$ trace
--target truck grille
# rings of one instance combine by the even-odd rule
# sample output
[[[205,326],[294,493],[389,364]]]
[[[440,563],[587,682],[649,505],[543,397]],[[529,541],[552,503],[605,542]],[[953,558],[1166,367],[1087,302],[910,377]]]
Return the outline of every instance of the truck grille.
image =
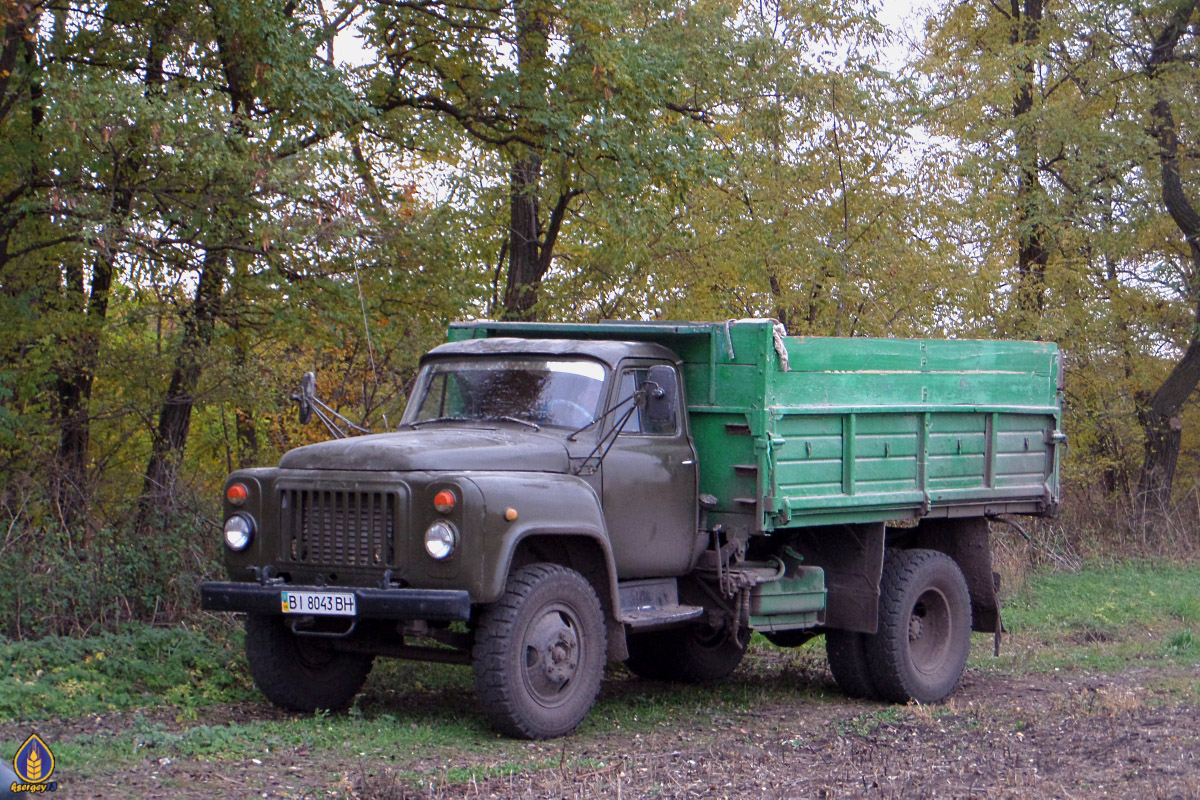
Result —
[[[296,563],[325,566],[379,566],[393,563],[395,506],[394,495],[386,492],[362,492],[283,489],[280,500],[280,515],[283,529],[284,557]]]

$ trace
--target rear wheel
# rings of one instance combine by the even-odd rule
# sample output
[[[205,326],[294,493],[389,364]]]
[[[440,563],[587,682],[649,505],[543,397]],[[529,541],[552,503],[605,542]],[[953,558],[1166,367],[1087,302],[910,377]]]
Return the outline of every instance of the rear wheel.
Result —
[[[488,720],[499,732],[519,738],[543,739],[568,734],[583,720],[596,699],[605,666],[606,634],[602,609],[593,587],[579,573],[555,564],[534,564],[516,570],[507,581],[504,595],[481,615],[473,651],[474,682]]]
[[[734,671],[744,657],[750,637],[750,630],[743,628],[735,638],[725,629],[694,625],[689,627],[658,632],[630,635],[627,640],[630,656],[625,665],[633,672],[643,678],[680,681],[692,683],[708,683],[722,680]]]
[[[835,681],[844,694],[852,698],[876,700],[880,698],[871,675],[866,652],[867,634],[850,631],[830,630],[825,635],[825,642],[828,664]]]
[[[938,702],[950,694],[961,678],[969,652],[971,625],[970,595],[964,579],[956,563],[948,555],[932,550],[887,551],[882,575],[878,633],[866,638],[866,654],[872,681],[882,698],[901,703],[913,700],[923,703]]]
[[[373,655],[343,652],[333,649],[328,639],[298,636],[287,628],[284,617],[252,614],[246,618],[245,650],[250,671],[257,686],[271,702],[288,710],[310,712],[320,709],[339,710],[347,706],[362,687],[372,667]]]

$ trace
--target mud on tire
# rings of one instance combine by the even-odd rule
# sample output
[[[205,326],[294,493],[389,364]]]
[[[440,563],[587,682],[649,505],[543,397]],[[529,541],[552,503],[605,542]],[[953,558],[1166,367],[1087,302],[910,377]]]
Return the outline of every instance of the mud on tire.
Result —
[[[327,640],[297,636],[287,628],[283,617],[252,614],[246,618],[245,650],[250,671],[257,686],[272,703],[289,710],[311,712],[319,709],[338,710],[345,708],[362,687],[372,667],[373,655],[343,652],[333,649]]]
[[[583,720],[596,699],[606,662],[606,630],[601,606],[593,587],[578,573],[559,565],[542,563],[521,567],[509,576],[503,596],[482,613],[475,635],[473,662],[476,689],[489,722],[501,733],[518,738],[543,739],[568,734]]]
[[[913,700],[923,703],[939,702],[951,693],[961,677],[969,652],[972,622],[969,592],[961,572],[954,560],[940,551],[918,550],[886,552],[880,590],[879,629],[875,635],[866,637],[866,655],[873,684],[883,699],[903,703]]]

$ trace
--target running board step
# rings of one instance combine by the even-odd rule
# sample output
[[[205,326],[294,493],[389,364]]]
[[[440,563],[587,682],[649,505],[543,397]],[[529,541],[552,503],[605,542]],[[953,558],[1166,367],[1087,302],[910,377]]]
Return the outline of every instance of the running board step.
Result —
[[[624,621],[630,628],[641,631],[672,627],[698,619],[705,614],[705,609],[700,606],[677,605],[652,610],[629,612],[625,613]]]
[[[620,583],[618,587],[620,602],[620,619],[632,629],[643,631],[677,626],[702,617],[706,610],[701,606],[684,605],[679,603],[677,581],[672,578],[629,581]]]

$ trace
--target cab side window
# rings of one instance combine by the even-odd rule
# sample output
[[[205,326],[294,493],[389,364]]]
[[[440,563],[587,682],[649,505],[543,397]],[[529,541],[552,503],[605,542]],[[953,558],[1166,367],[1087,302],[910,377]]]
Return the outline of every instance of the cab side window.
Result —
[[[675,391],[676,403],[668,419],[659,421],[651,420],[646,412],[645,408],[634,408],[621,433],[628,434],[655,435],[675,435],[679,429],[678,391]],[[627,401],[649,378],[649,366],[623,369],[619,378],[617,402]]]

